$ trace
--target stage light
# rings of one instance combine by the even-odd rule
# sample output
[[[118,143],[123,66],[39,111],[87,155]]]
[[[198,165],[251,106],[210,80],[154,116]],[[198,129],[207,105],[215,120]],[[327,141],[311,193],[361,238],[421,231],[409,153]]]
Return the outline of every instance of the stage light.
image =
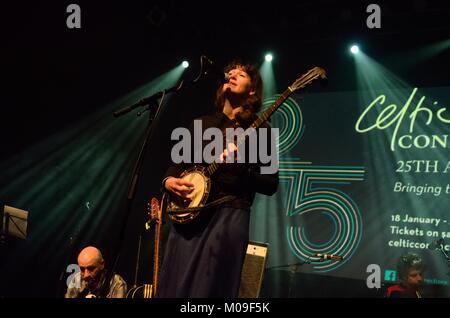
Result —
[[[359,47],[356,45],[352,45],[350,49],[351,53],[356,54],[359,52]]]
[[[272,61],[273,57],[273,55],[269,53],[267,53],[263,62],[260,68],[260,73],[264,83],[264,88],[263,95],[264,99],[269,98],[270,98],[275,94],[277,93],[275,78]]]
[[[182,67],[184,68],[188,68],[189,67],[189,63],[187,61],[183,61],[182,63]]]

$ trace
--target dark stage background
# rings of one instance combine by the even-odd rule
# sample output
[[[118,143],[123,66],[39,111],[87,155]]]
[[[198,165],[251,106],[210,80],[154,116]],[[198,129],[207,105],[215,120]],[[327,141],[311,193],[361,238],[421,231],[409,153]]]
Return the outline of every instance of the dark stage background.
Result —
[[[386,102],[403,106],[414,88],[418,88],[416,100],[426,95],[428,106],[438,110],[449,105],[449,63],[450,5],[443,1],[380,1],[382,29],[369,29],[366,24],[368,1],[277,1],[271,4],[255,1],[206,3],[187,1],[78,1],[81,11],[81,29],[68,29],[66,23],[68,2],[50,3],[20,3],[3,6],[0,29],[2,33],[1,56],[2,96],[0,114],[0,203],[29,211],[29,229],[27,241],[9,237],[0,248],[0,297],[62,297],[65,287],[66,265],[76,262],[76,254],[85,245],[97,245],[109,265],[120,250],[118,269],[130,286],[134,284],[139,236],[142,240],[137,284],[149,283],[152,271],[151,258],[152,232],[145,231],[146,205],[151,197],[160,195],[160,184],[170,159],[170,132],[176,127],[187,125],[195,117],[214,110],[212,103],[216,79],[205,78],[166,98],[144,154],[144,165],[129,215],[127,211],[127,190],[133,166],[139,153],[149,113],[139,117],[133,112],[116,119],[112,115],[114,110],[176,84],[179,79],[192,80],[198,75],[200,55],[206,55],[221,66],[237,55],[261,64],[266,50],[273,53],[274,93],[280,93],[301,74],[316,65],[327,69],[328,86],[312,85],[292,97],[290,109],[301,109],[302,118],[297,143],[280,156],[282,180],[279,192],[272,198],[257,198],[251,230],[252,240],[270,243],[268,263],[262,293],[265,297],[382,297],[385,287],[392,282],[385,272],[394,269],[396,258],[406,250],[423,253],[428,264],[432,296],[447,297],[448,267],[439,251],[389,247],[388,241],[406,238],[391,232],[397,213],[402,220],[407,215],[445,219],[449,211],[449,194],[444,193],[449,180],[445,165],[449,159],[449,145],[436,149],[391,150],[392,131],[361,133],[355,132],[355,124],[364,109],[380,94],[386,94]],[[307,254],[322,249],[320,243],[330,238],[320,219],[303,220],[292,217],[304,211],[286,204],[287,198],[299,188],[288,188],[289,170],[304,162],[322,169],[336,167],[361,181],[334,186],[350,196],[359,226],[345,251],[345,263],[315,263],[311,266],[284,266],[304,261]],[[397,196],[392,187],[400,180],[403,184],[436,183],[444,187],[442,195],[429,198],[412,194]],[[399,175],[396,171],[401,160],[439,160],[439,173]],[[448,135],[448,123],[436,120],[427,126],[423,117],[417,122],[416,135]],[[366,284],[368,264],[378,264],[381,269],[381,288],[370,289]],[[365,57],[358,61],[347,51],[351,43],[359,43]],[[192,64],[184,73],[169,73],[185,58]],[[316,241],[303,249],[299,243],[302,236]],[[424,235],[419,241],[429,243],[437,238]],[[437,43],[444,43],[439,49],[425,50]],[[282,118],[275,117],[273,122],[282,124]],[[441,226],[439,232],[450,232]]]

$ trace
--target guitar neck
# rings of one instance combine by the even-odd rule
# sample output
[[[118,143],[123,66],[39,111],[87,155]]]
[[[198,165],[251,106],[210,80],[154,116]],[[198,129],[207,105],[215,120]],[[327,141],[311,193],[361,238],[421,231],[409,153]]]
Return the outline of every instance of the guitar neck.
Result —
[[[159,257],[160,239],[161,219],[157,219],[155,228],[154,245],[154,254],[153,275],[153,292],[156,294],[158,282],[159,266]]]
[[[263,125],[273,114],[294,91],[291,87],[288,87],[277,99],[274,103],[259,116],[250,126],[250,128],[257,129]],[[220,162],[212,162],[206,169],[207,173],[211,176],[216,172],[222,163]],[[237,144],[238,149],[240,145],[244,144],[247,134],[245,133],[238,137]]]
[[[160,207],[160,202],[156,198],[152,198],[150,204],[151,210],[149,216],[151,217],[147,223],[148,225],[147,229],[150,229],[150,224],[154,224],[154,238],[153,261],[153,284],[149,285],[151,289],[150,293],[150,297],[154,297],[157,290],[159,269],[160,239],[162,219],[162,206],[165,201],[165,196],[163,196],[162,201]]]

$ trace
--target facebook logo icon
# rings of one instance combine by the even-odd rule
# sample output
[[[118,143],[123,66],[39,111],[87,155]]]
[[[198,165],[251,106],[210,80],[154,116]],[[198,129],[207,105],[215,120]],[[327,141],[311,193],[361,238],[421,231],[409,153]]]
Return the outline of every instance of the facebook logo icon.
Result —
[[[387,281],[396,281],[396,271],[394,270],[385,270],[384,280]]]

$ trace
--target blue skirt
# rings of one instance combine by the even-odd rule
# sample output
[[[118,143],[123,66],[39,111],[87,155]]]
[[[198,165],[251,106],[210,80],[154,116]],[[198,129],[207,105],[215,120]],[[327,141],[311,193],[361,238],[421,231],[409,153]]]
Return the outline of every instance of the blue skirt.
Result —
[[[159,283],[156,297],[163,298],[181,298],[237,297],[239,289],[241,272],[249,239],[249,228],[250,210],[238,209],[231,207],[223,206],[212,210],[202,211],[196,219],[186,224],[172,224],[167,241],[164,247],[164,256],[159,277]]]

